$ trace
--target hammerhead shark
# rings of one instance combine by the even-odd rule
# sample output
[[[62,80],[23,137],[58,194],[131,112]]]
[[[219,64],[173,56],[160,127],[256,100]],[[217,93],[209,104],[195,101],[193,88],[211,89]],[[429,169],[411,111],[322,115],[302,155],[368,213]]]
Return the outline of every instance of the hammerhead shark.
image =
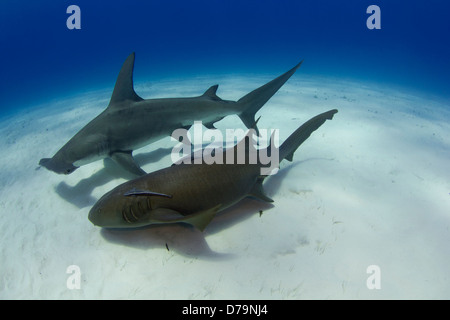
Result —
[[[264,192],[262,184],[267,175],[261,175],[261,161],[252,164],[248,162],[240,164],[234,163],[191,164],[183,163],[159,170],[129,181],[118,186],[100,198],[90,211],[89,219],[94,225],[106,228],[129,228],[140,227],[152,224],[181,223],[190,224],[202,232],[218,212],[238,202],[245,197],[250,196],[269,202],[273,202]],[[280,162],[284,159],[292,161],[294,152],[307,138],[327,120],[331,120],[338,111],[334,109],[318,115],[302,125],[287,138],[280,147],[276,147],[272,143],[264,150],[265,154],[279,152]],[[239,144],[246,143],[247,136],[232,148],[242,148]],[[224,158],[228,149],[222,150]],[[251,149],[246,146],[246,152]],[[259,149],[257,153],[263,152]]]
[[[91,121],[76,134],[51,158],[42,158],[38,164],[59,174],[70,174],[83,165],[105,158],[109,157],[126,170],[138,176],[145,175],[145,171],[136,163],[132,155],[133,151],[171,134],[176,128],[187,128],[195,121],[202,121],[207,128],[214,128],[214,123],[228,115],[237,114],[249,129],[255,122],[255,114],[280,88],[295,72],[300,66],[303,60],[293,68],[280,76],[246,95],[237,101],[224,100],[215,95],[219,85],[211,86],[202,96],[183,98],[143,99],[135,93],[133,83],[133,74],[135,54],[131,53],[127,58],[120,71],[108,106],[104,111]]]

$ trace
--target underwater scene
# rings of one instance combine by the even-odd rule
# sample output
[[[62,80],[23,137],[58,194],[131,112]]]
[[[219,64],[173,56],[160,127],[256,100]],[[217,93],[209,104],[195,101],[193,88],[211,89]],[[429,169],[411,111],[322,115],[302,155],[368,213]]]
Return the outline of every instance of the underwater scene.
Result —
[[[439,0],[419,1],[196,0],[140,1],[5,1],[0,12],[1,61],[0,86],[0,299],[103,299],[242,300],[356,299],[450,299],[450,246],[450,79],[449,4]]]

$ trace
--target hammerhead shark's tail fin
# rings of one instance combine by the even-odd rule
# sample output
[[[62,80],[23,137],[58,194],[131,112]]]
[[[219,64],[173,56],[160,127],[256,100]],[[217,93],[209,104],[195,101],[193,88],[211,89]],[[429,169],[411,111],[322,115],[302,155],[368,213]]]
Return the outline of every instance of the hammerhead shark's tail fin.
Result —
[[[333,118],[334,114],[338,112],[338,110],[334,109],[318,115],[309,120],[292,133],[281,145],[279,148],[279,159],[280,163],[283,159],[287,159],[288,161],[292,161],[294,153],[301,144],[317,129],[327,120],[331,120]]]
[[[275,79],[260,87],[254,90],[237,101],[241,106],[242,113],[238,114],[241,119],[246,126],[250,129],[254,125],[255,121],[255,114],[284,84],[295,72],[299,68],[303,61],[302,61],[290,70]],[[257,127],[256,129],[257,133],[258,131]]]

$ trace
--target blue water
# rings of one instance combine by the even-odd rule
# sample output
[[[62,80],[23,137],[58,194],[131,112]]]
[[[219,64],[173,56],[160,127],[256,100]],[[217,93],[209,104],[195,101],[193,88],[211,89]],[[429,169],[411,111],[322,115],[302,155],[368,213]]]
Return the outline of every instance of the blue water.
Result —
[[[351,0],[341,1],[260,0],[256,1],[235,0],[95,1],[89,0],[45,1],[2,0],[0,14],[1,70],[0,81],[1,113],[8,113],[53,99],[101,88],[112,88],[121,65],[130,52],[136,52],[135,81],[157,81],[162,78],[227,73],[254,73],[277,74],[305,59],[301,72],[305,74],[317,74],[373,81],[388,85],[398,85],[448,98],[450,94],[450,21],[450,3],[442,0],[412,1]],[[77,4],[81,10],[81,30],[69,30],[66,26],[67,6]],[[377,4],[381,10],[381,30],[369,30],[366,26],[367,6]]]

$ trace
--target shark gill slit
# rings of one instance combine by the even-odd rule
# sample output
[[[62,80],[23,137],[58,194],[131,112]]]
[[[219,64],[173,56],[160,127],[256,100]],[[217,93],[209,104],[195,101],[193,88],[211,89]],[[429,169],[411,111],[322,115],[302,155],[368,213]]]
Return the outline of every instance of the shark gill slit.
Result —
[[[130,212],[131,216],[135,219],[136,222],[138,219],[138,218],[135,214],[133,210],[132,206],[130,206]]]
[[[138,207],[139,210],[138,210],[141,214],[141,215],[145,214],[145,211],[141,203],[142,202],[139,202],[137,203]]]
[[[129,220],[127,216],[125,208],[122,210],[122,216],[123,220],[127,222],[127,223],[131,223],[133,222]]]
[[[132,208],[131,204],[130,206],[126,207],[125,206],[122,210],[122,216],[124,220],[128,223],[132,223],[137,221],[138,219],[135,215],[132,209]]]
[[[124,220],[128,223],[132,223],[137,221],[151,210],[151,203],[149,198],[147,198],[144,204],[140,201],[139,200],[136,204],[132,204],[127,207],[124,207],[122,211],[122,216]]]

